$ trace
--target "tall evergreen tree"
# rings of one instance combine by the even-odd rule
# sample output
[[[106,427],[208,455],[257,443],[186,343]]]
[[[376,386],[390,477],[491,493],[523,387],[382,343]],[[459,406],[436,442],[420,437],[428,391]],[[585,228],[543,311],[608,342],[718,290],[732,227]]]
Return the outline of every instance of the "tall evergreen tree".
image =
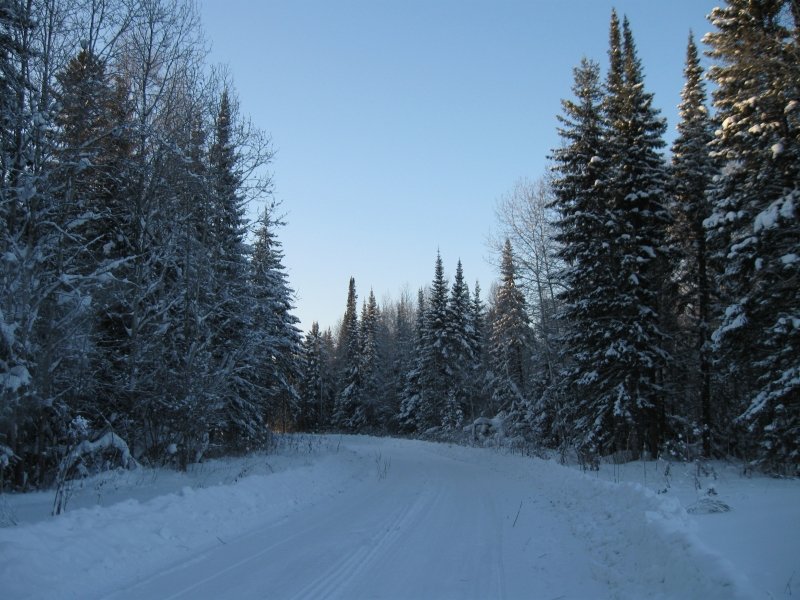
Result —
[[[400,408],[396,418],[401,429],[408,431],[416,431],[418,426],[417,421],[425,395],[422,378],[422,373],[424,365],[425,337],[427,314],[427,305],[424,292],[422,288],[418,292],[416,317],[413,340],[413,358],[410,362],[401,396]]]
[[[233,139],[234,131],[233,117],[229,91],[223,89],[214,125],[214,139],[209,151],[209,174],[212,197],[212,254],[211,259],[216,271],[215,291],[219,301],[217,346],[226,353],[233,355],[240,344],[244,326],[239,317],[244,311],[241,303],[244,295],[241,287],[246,280],[246,260],[243,242],[245,232],[243,199],[240,190],[242,183],[237,152]]]
[[[604,106],[608,160],[603,176],[612,215],[611,255],[617,292],[613,298],[612,317],[606,326],[611,342],[607,352],[614,359],[614,434],[616,447],[638,450],[644,446],[653,454],[657,453],[663,434],[663,393],[660,377],[668,358],[665,335],[661,327],[662,289],[668,257],[665,241],[666,228],[669,222],[666,206],[666,168],[660,150],[664,145],[663,136],[666,126],[652,105],[652,94],[645,91],[643,74],[627,18],[623,22],[621,41],[616,14],[612,13],[609,69]]]
[[[472,421],[479,416],[492,416],[483,413],[487,409],[486,394],[488,378],[486,316],[486,311],[481,295],[481,286],[476,280],[469,308],[469,334],[468,338],[472,360],[469,370],[469,376],[471,384],[469,388],[467,417]]]
[[[234,118],[228,88],[222,91],[214,122],[213,139],[208,151],[208,173],[210,196],[210,211],[209,256],[213,270],[211,285],[217,303],[210,318],[213,331],[212,345],[214,357],[228,381],[227,389],[222,390],[223,414],[223,426],[226,443],[246,449],[264,437],[263,408],[255,401],[249,389],[252,382],[251,366],[248,361],[247,339],[252,327],[249,314],[251,294],[248,284],[247,259],[244,244],[245,229],[240,160],[234,140]],[[265,260],[269,260],[269,240],[264,239]],[[289,413],[285,411],[279,416],[284,423],[289,419]],[[270,267],[257,264],[256,269],[268,272]],[[260,233],[268,232],[268,227],[264,224]]]
[[[566,265],[563,277],[564,289],[562,293],[564,329],[562,343],[567,367],[566,382],[570,391],[570,401],[562,416],[565,425],[562,443],[574,443],[587,452],[596,452],[611,445],[610,437],[613,407],[614,385],[613,377],[614,365],[608,352],[606,326],[614,316],[613,298],[617,290],[612,259],[613,246],[612,217],[605,186],[601,185],[602,173],[611,164],[605,142],[602,108],[603,92],[600,81],[599,65],[584,58],[574,72],[573,92],[575,100],[562,100],[563,114],[558,117],[561,125],[558,131],[564,143],[562,147],[553,151],[555,206],[559,213],[557,240],[560,244],[560,256]]]
[[[501,409],[510,412],[511,418],[520,424],[527,419],[529,406],[530,360],[532,349],[532,333],[524,295],[517,286],[511,241],[506,240],[503,249],[501,261],[501,281],[494,300],[494,311],[491,326],[489,355],[493,376],[491,384],[493,400]]]
[[[396,304],[391,329],[391,344],[387,345],[387,357],[389,373],[386,386],[388,415],[386,425],[389,430],[396,429],[397,419],[403,399],[408,375],[414,363],[415,331],[415,311],[408,294],[404,293]]]
[[[57,76],[59,108],[54,120],[59,127],[57,138],[55,184],[62,199],[62,215],[69,231],[78,266],[84,276],[93,278],[91,318],[93,322],[90,359],[94,373],[92,390],[86,390],[85,401],[75,408],[89,421],[104,425],[103,419],[122,408],[117,403],[121,359],[128,351],[128,338],[119,297],[129,293],[125,266],[131,261],[133,250],[130,244],[130,212],[126,205],[129,198],[127,164],[131,158],[132,140],[128,125],[129,113],[125,87],[119,80],[114,85],[106,72],[105,61],[84,47]]]
[[[300,379],[301,333],[297,326],[299,320],[292,312],[294,305],[294,292],[289,285],[288,278],[283,262],[282,244],[278,238],[276,229],[281,223],[274,214],[276,206],[272,204],[262,215],[258,223],[251,265],[251,287],[254,306],[247,311],[254,313],[251,321],[252,329],[246,340],[246,347],[251,351],[243,359],[248,368],[256,372],[247,376],[256,382],[263,401],[254,403],[260,417],[266,416],[270,422],[281,422],[285,426],[293,421],[299,410],[300,397],[297,387]],[[238,402],[245,402],[248,398],[242,398]],[[256,417],[254,423],[261,423]]]
[[[422,432],[443,426],[450,427],[456,425],[448,420],[448,405],[455,406],[454,400],[448,401],[453,369],[448,356],[448,284],[445,278],[441,254],[437,252],[434,274],[429,296],[427,299],[420,289],[419,296],[415,348],[415,360],[409,372],[398,419],[403,427]]]
[[[325,384],[323,346],[323,342],[318,322],[314,321],[304,339],[301,357],[301,371],[299,389],[301,400],[299,425],[302,430],[316,431],[325,424]]]
[[[360,331],[360,369],[362,386],[360,402],[354,417],[354,426],[358,428],[366,428],[373,429],[384,424],[386,419],[385,408],[383,400],[383,378],[381,358],[379,352],[378,338],[380,322],[380,312],[372,289],[367,300],[363,307]]]
[[[335,425],[340,428],[351,429],[355,426],[353,419],[356,410],[361,400],[361,389],[362,385],[361,372],[360,334],[357,311],[357,299],[355,279],[351,277],[349,282],[346,309],[340,330],[338,343],[339,365],[339,373],[342,383],[336,401],[333,418]]]
[[[739,400],[743,408],[739,421],[746,426],[757,449],[757,458],[768,467],[796,472],[800,463],[800,298],[797,292],[800,238],[797,207],[800,199],[800,110],[798,99],[800,10],[793,0],[729,0],[727,6],[713,10],[710,20],[717,29],[708,35],[709,55],[717,61],[708,74],[717,85],[713,97],[719,124],[713,143],[714,157],[720,161],[722,170],[713,190],[713,214],[706,223],[712,242],[725,266],[719,283],[724,305],[722,321],[713,336],[731,373],[742,381]]]
[[[434,274],[424,322],[421,376],[423,399],[417,417],[417,425],[420,430],[424,431],[430,428],[442,426],[450,378],[452,374],[451,364],[447,354],[447,323],[448,283],[445,277],[441,254],[437,251]]]
[[[670,233],[678,254],[674,280],[677,286],[678,314],[689,321],[685,324],[688,346],[682,349],[693,386],[698,392],[698,403],[689,408],[702,426],[703,455],[711,457],[713,424],[711,405],[711,296],[713,281],[709,261],[709,254],[703,222],[710,214],[711,208],[708,192],[716,170],[708,148],[714,132],[707,106],[703,74],[693,36],[690,35],[687,47],[686,65],[684,71],[685,82],[679,107],[680,121],[677,127],[678,134],[672,146],[672,185],[674,222]]]
[[[663,411],[663,369],[669,357],[662,325],[663,284],[668,258],[665,234],[669,220],[666,208],[666,170],[660,152],[665,125],[652,106],[652,95],[645,91],[641,67],[627,18],[621,28],[616,13],[612,11],[609,50],[610,63],[604,94],[598,86],[597,67],[585,62],[576,72],[575,94],[580,102],[566,102],[561,135],[569,144],[554,153],[558,175],[554,186],[561,215],[559,239],[565,246],[561,256],[567,264],[565,309],[569,330],[565,338],[565,350],[574,361],[567,380],[573,384],[576,443],[592,451],[645,447],[656,453],[664,434]]]
[[[468,287],[464,279],[462,263],[459,259],[446,310],[446,356],[450,369],[449,386],[443,421],[447,429],[459,428],[463,420],[473,383],[471,370],[474,362],[472,339],[473,327],[470,317],[470,296]]]

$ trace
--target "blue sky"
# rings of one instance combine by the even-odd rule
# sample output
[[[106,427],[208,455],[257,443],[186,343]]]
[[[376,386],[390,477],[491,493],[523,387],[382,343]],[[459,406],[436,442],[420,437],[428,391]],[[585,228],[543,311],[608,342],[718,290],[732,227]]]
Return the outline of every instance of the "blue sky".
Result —
[[[488,239],[496,228],[495,203],[522,177],[536,179],[545,172],[549,151],[560,143],[555,129],[561,99],[571,96],[572,70],[584,55],[606,65],[610,9],[629,17],[648,85],[673,137],[688,33],[691,28],[698,39],[711,28],[705,17],[720,2],[703,0],[632,0],[609,2],[602,0],[200,0],[204,28],[212,46],[210,62],[228,65],[244,113],[271,135],[277,153],[272,169],[277,196],[289,222],[280,232],[291,284],[297,292],[296,314],[305,330],[317,319],[322,327],[334,327],[344,311],[349,276],[355,276],[360,301],[373,289],[379,301],[388,296],[396,298],[405,286],[413,293],[432,279],[437,248],[441,251],[446,273],[452,277],[459,257],[471,287],[478,278],[485,295],[497,276]]]

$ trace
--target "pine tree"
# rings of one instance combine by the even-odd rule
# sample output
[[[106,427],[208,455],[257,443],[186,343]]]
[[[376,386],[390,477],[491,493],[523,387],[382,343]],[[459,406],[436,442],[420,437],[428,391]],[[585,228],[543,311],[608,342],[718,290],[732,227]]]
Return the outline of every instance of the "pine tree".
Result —
[[[212,267],[212,280],[208,283],[213,291],[215,305],[209,319],[213,333],[212,352],[227,385],[220,390],[224,407],[221,418],[226,443],[239,449],[249,448],[263,440],[265,431],[263,406],[253,398],[251,384],[253,380],[252,365],[249,361],[247,339],[251,332],[257,330],[250,321],[251,292],[249,288],[245,246],[243,242],[245,229],[241,191],[242,179],[239,170],[240,159],[234,140],[234,119],[229,92],[226,88],[221,94],[218,108],[215,117],[212,142],[208,150],[209,212],[209,230],[208,239],[209,257]],[[269,262],[270,241],[269,223],[262,222],[261,233],[265,261]],[[256,262],[256,277],[268,276],[271,266]],[[284,423],[290,420],[290,411],[283,411],[273,416]]]
[[[301,430],[316,431],[324,425],[325,414],[324,405],[324,398],[325,386],[323,370],[324,366],[323,347],[323,342],[318,322],[314,321],[304,339],[301,357],[301,371],[299,387],[301,402],[298,424]]]
[[[606,325],[614,315],[612,302],[615,292],[615,276],[610,255],[612,247],[610,227],[613,223],[605,187],[600,185],[602,172],[610,162],[605,143],[602,107],[603,96],[598,65],[586,59],[574,70],[573,92],[576,100],[562,100],[564,115],[558,116],[561,125],[558,131],[564,143],[562,147],[553,151],[555,206],[559,213],[557,241],[561,244],[560,256],[565,263],[562,319],[565,323],[562,342],[567,368],[566,381],[571,397],[562,419],[566,424],[561,442],[569,445],[573,436],[578,447],[593,454],[609,444],[613,402],[609,396],[613,394],[611,376],[613,365],[607,355]]]
[[[83,48],[56,77],[58,87],[55,94],[59,101],[59,109],[54,118],[58,127],[54,183],[62,199],[60,212],[71,235],[70,251],[75,253],[77,268],[92,282],[92,311],[86,316],[93,321],[90,360],[95,375],[91,378],[92,388],[84,391],[84,398],[74,409],[90,422],[103,427],[103,419],[119,409],[116,400],[121,355],[126,353],[128,337],[117,298],[128,293],[126,264],[133,258],[130,237],[126,165],[131,158],[132,142],[127,122],[130,117],[126,97],[127,91],[121,81],[113,83],[107,74],[105,62],[87,48]]]
[[[387,415],[386,426],[390,431],[396,428],[397,419],[403,399],[408,375],[414,363],[415,329],[415,311],[407,294],[403,294],[396,305],[391,326],[391,343],[385,345],[387,357],[388,379],[386,386],[386,392],[388,396],[386,401],[387,409]]]
[[[501,281],[494,300],[494,311],[491,326],[489,355],[493,374],[491,385],[493,401],[501,410],[509,411],[509,417],[521,427],[528,417],[530,373],[530,357],[532,349],[532,333],[524,295],[517,286],[511,241],[506,240],[503,249],[501,261]]]
[[[567,264],[564,314],[568,329],[564,339],[564,352],[572,359],[567,374],[573,397],[572,407],[564,418],[574,423],[575,442],[589,452],[647,448],[655,453],[664,435],[662,371],[668,359],[662,324],[663,285],[668,257],[664,234],[669,221],[666,209],[666,172],[660,152],[665,125],[652,106],[652,95],[645,91],[641,67],[627,18],[621,31],[616,13],[612,12],[609,49],[610,64],[604,91],[599,87],[597,66],[585,61],[575,72],[574,91],[578,102],[565,101],[560,133],[567,146],[554,152],[557,176],[554,186],[560,215],[558,240],[564,245],[561,256]]]
[[[494,416],[485,414],[485,409],[487,408],[486,393],[488,378],[486,318],[486,311],[481,296],[481,286],[476,280],[469,308],[469,322],[468,339],[472,360],[468,370],[471,385],[469,387],[467,415],[472,422],[477,416]]]
[[[338,347],[340,376],[342,383],[336,401],[333,418],[335,426],[346,429],[353,429],[355,425],[353,418],[361,400],[361,389],[362,385],[361,370],[360,333],[357,312],[357,299],[355,279],[351,277],[349,282],[346,309],[339,335]]]
[[[445,278],[443,264],[440,253],[437,252],[434,275],[428,300],[422,339],[421,366],[420,378],[422,390],[422,400],[417,416],[417,427],[422,431],[442,426],[452,369],[447,353],[447,322],[448,284]]]
[[[739,421],[748,428],[760,462],[771,469],[797,471],[800,464],[800,297],[797,292],[800,238],[797,207],[800,199],[800,105],[797,95],[797,83],[800,79],[798,44],[800,9],[792,0],[730,0],[726,7],[714,9],[710,19],[717,30],[707,35],[710,56],[717,61],[708,74],[717,85],[713,95],[718,126],[712,148],[723,169],[713,189],[713,213],[706,223],[711,241],[724,268],[719,284],[725,306],[721,324],[713,335],[729,371],[742,382],[739,401],[744,405]]]
[[[234,144],[233,117],[229,93],[226,88],[222,93],[215,122],[213,142],[209,150],[209,176],[211,184],[212,204],[211,260],[216,272],[215,291],[219,301],[218,318],[217,346],[222,353],[234,355],[239,346],[245,324],[238,317],[245,312],[241,304],[242,286],[246,280],[246,262],[243,241],[245,231],[243,201],[240,190],[242,183],[237,152]]]
[[[474,361],[472,339],[473,327],[470,317],[470,296],[468,287],[464,279],[462,263],[459,259],[446,311],[446,355],[451,373],[447,395],[448,400],[443,417],[443,423],[446,429],[460,429],[471,394],[472,382],[472,368]]]
[[[696,45],[691,34],[687,46],[686,66],[684,72],[685,82],[679,107],[680,121],[677,126],[678,134],[672,146],[672,186],[674,223],[670,233],[679,254],[674,279],[678,292],[678,313],[688,320],[684,330],[690,344],[681,354],[688,354],[687,359],[690,381],[696,381],[699,398],[698,405],[690,408],[695,413],[702,428],[703,455],[711,457],[713,423],[711,405],[711,346],[710,342],[712,274],[709,263],[709,254],[703,222],[710,214],[711,208],[708,191],[716,169],[709,148],[713,133],[712,123],[706,104],[706,94]]]
[[[417,420],[425,397],[422,379],[422,373],[424,365],[425,337],[427,310],[427,305],[424,291],[420,288],[418,295],[415,327],[414,327],[412,359],[404,376],[405,380],[401,396],[400,408],[396,419],[401,429],[412,432],[417,430],[418,426]]]
[[[664,122],[652,106],[652,94],[645,91],[642,71],[628,22],[624,18],[621,43],[616,15],[612,13],[610,51],[611,63],[606,86],[604,112],[606,144],[609,154],[603,177],[609,200],[612,228],[609,241],[616,293],[612,299],[611,319],[605,326],[611,342],[605,354],[614,360],[614,427],[615,447],[637,450],[645,445],[651,453],[656,454],[664,433],[661,420],[663,401],[660,373],[668,359],[665,336],[661,328],[661,287],[666,272],[667,254],[665,239],[666,228],[669,221],[666,209],[666,170],[660,150],[663,146]]]
[[[357,429],[373,429],[384,424],[385,420],[383,397],[382,367],[378,344],[378,331],[380,319],[380,313],[373,290],[370,290],[368,300],[363,306],[360,333],[360,356],[361,392],[360,402],[353,420]]]

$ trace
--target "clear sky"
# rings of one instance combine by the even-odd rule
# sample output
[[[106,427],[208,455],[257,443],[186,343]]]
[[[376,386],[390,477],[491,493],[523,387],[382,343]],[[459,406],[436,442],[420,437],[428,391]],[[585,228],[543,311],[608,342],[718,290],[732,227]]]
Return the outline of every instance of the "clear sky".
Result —
[[[305,330],[317,319],[323,328],[334,327],[344,311],[349,277],[355,276],[360,303],[372,287],[379,301],[389,296],[396,298],[405,286],[413,293],[432,280],[437,249],[441,251],[446,274],[451,277],[460,257],[470,288],[478,278],[485,295],[497,276],[487,240],[496,228],[495,203],[522,177],[536,179],[546,171],[549,151],[560,143],[555,129],[561,99],[571,97],[572,70],[584,55],[607,66],[608,24],[612,7],[629,18],[648,86],[669,125],[669,141],[674,135],[688,32],[693,29],[698,40],[711,28],[705,17],[720,1],[700,0],[392,0],[200,0],[204,28],[212,47],[210,62],[228,64],[244,113],[271,135],[277,154],[272,167],[277,199],[282,200],[288,223],[279,233],[291,284],[297,293],[297,314]]]

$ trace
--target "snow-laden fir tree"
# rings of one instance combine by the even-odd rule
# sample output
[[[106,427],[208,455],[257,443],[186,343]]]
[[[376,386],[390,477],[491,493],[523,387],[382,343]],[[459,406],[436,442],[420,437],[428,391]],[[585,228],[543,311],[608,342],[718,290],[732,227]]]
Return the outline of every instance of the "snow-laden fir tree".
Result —
[[[616,13],[612,11],[609,50],[610,65],[604,90],[600,85],[598,66],[585,60],[575,72],[575,101],[565,101],[560,133],[566,144],[554,152],[556,204],[561,214],[558,239],[563,244],[562,257],[566,263],[564,309],[567,330],[563,350],[570,361],[567,379],[572,389],[572,404],[561,419],[575,423],[571,433],[576,444],[590,452],[626,449],[656,451],[663,436],[661,372],[668,358],[661,312],[667,261],[665,234],[669,220],[666,208],[666,172],[661,153],[665,125],[652,106],[652,95],[645,91],[641,67],[627,19],[621,29]]]
[[[213,270],[213,279],[209,283],[213,290],[216,304],[209,318],[213,332],[213,355],[228,380],[227,388],[221,391],[223,404],[222,423],[226,443],[243,448],[251,447],[265,436],[263,405],[249,388],[253,380],[252,365],[249,361],[248,336],[258,329],[251,320],[250,310],[251,292],[249,288],[247,260],[244,239],[246,228],[244,217],[244,198],[241,190],[243,183],[240,167],[241,162],[234,138],[235,126],[233,110],[229,91],[226,87],[221,94],[215,117],[213,138],[208,151],[208,175],[210,195],[210,212],[209,257]],[[270,239],[263,237],[264,257],[254,260],[255,277],[260,277],[269,272],[270,266],[258,263],[270,260]],[[258,236],[269,230],[270,223],[262,223]],[[264,360],[264,367],[269,368]]]
[[[516,283],[512,247],[509,239],[505,241],[501,258],[501,279],[495,295],[493,307],[493,317],[490,324],[489,345],[489,360],[492,372],[490,386],[493,404],[501,410],[508,412],[510,418],[517,427],[523,428],[529,417],[530,400],[529,396],[531,356],[533,338],[524,295]]]
[[[612,364],[607,353],[606,326],[613,316],[613,299],[616,292],[614,272],[611,259],[612,243],[610,228],[612,217],[605,187],[600,185],[602,173],[609,161],[605,145],[602,106],[603,95],[598,64],[584,58],[580,65],[574,69],[573,100],[562,100],[563,114],[558,116],[562,147],[553,151],[555,206],[561,216],[556,225],[561,258],[565,265],[563,276],[564,290],[561,294],[563,327],[562,341],[570,401],[562,408],[560,418],[564,423],[561,443],[574,443],[590,453],[610,445],[613,398]]]
[[[326,419],[330,416],[326,414],[325,400],[326,384],[324,371],[325,362],[323,341],[318,322],[314,321],[304,338],[300,360],[300,378],[299,382],[300,406],[298,421],[298,425],[301,430],[316,431],[328,423]]]
[[[384,425],[387,419],[383,395],[383,383],[384,379],[383,366],[379,350],[378,338],[381,316],[373,290],[371,290],[368,299],[363,305],[360,332],[360,364],[361,386],[360,402],[356,408],[353,418],[353,428],[358,429],[375,429]]]
[[[685,80],[679,107],[680,120],[677,126],[678,134],[672,146],[672,204],[673,224],[669,231],[676,253],[673,280],[676,286],[674,301],[677,305],[676,312],[680,321],[675,342],[683,366],[675,372],[687,374],[679,385],[692,390],[695,401],[689,406],[683,407],[681,417],[700,424],[702,431],[703,455],[711,457],[713,424],[711,401],[711,310],[713,277],[703,221],[710,215],[709,187],[715,174],[715,165],[710,155],[709,145],[713,134],[712,122],[707,106],[703,74],[693,36],[689,36],[684,74]]]
[[[214,281],[214,269],[207,256],[207,244],[210,219],[210,195],[206,187],[208,171],[205,141],[211,122],[205,116],[206,101],[201,95],[187,89],[182,98],[185,108],[184,118],[168,123],[168,136],[173,142],[174,151],[163,157],[169,167],[165,169],[165,186],[175,192],[175,207],[171,229],[173,249],[168,258],[170,276],[167,280],[175,293],[168,307],[166,324],[169,334],[164,336],[161,349],[164,375],[157,411],[150,424],[155,439],[152,454],[170,447],[174,450],[163,454],[174,459],[182,469],[200,460],[209,446],[211,431],[221,427],[220,404],[229,387],[229,380],[214,357],[214,334],[211,317],[216,309],[216,298],[209,289],[209,283]]]
[[[387,381],[384,390],[388,415],[386,425],[387,429],[392,430],[397,429],[397,419],[408,374],[414,361],[415,325],[415,317],[416,313],[409,294],[404,292],[394,307],[394,313],[391,317],[391,321],[386,321],[389,328],[388,343],[384,344],[384,350],[386,354]]]
[[[282,245],[277,236],[277,228],[282,224],[275,214],[276,207],[273,203],[266,209],[258,221],[251,265],[251,281],[250,286],[253,305],[250,309],[252,328],[245,341],[249,352],[242,360],[248,369],[244,372],[256,382],[256,390],[239,401],[252,403],[252,409],[260,411],[259,417],[267,419],[268,424],[279,424],[284,428],[293,421],[299,410],[300,397],[297,387],[300,379],[301,333],[298,327],[299,320],[292,312],[294,308],[294,292],[290,286],[284,265]],[[248,431],[251,435],[260,433],[256,427],[261,422],[256,418]]]
[[[242,287],[246,282],[246,259],[243,241],[246,230],[244,215],[244,199],[241,192],[242,180],[240,169],[240,161],[234,141],[234,117],[228,88],[222,92],[215,120],[213,141],[209,150],[209,175],[212,198],[212,229],[211,233],[212,251],[210,258],[215,269],[215,292],[218,297],[218,310],[215,319],[218,350],[236,360],[236,353],[241,344],[245,326],[241,318],[245,311],[242,306],[244,296]]]
[[[665,333],[662,329],[662,286],[666,276],[668,255],[665,237],[668,223],[666,166],[661,151],[666,124],[652,105],[653,95],[645,91],[643,74],[627,18],[623,20],[621,38],[616,14],[612,13],[609,55],[610,63],[603,105],[606,162],[600,178],[608,198],[609,218],[608,242],[615,293],[610,297],[609,319],[604,325],[609,342],[604,353],[613,364],[610,374],[611,394],[606,400],[613,403],[614,448],[638,450],[644,447],[655,455],[664,434],[663,413],[663,392],[660,375],[669,358]]]
[[[446,405],[444,406],[443,425],[447,430],[460,428],[472,394],[474,357],[473,352],[474,331],[471,316],[471,309],[469,289],[464,279],[462,263],[459,259],[446,310],[446,354],[450,369]]]
[[[416,319],[413,336],[412,353],[407,365],[407,371],[404,375],[404,385],[400,397],[400,406],[396,420],[401,430],[412,432],[417,430],[417,416],[425,396],[422,384],[422,369],[424,365],[422,358],[424,350],[427,312],[427,305],[424,290],[420,289],[418,293],[416,315]]]
[[[333,426],[334,403],[336,398],[335,355],[335,343],[331,329],[321,330],[315,321],[305,336],[299,361],[300,374],[298,389],[300,396],[300,409],[296,424],[301,430],[312,431],[321,431],[329,429]]]
[[[437,251],[434,275],[427,304],[422,335],[422,345],[420,357],[420,366],[421,402],[416,416],[417,426],[421,432],[434,427],[442,427],[452,370],[448,354],[447,332],[448,283],[445,277],[441,254]]]
[[[357,299],[355,279],[351,277],[349,282],[346,308],[338,338],[338,345],[337,352],[339,377],[341,382],[334,409],[333,420],[334,425],[341,429],[353,429],[356,424],[353,420],[357,409],[361,401],[362,380],[361,375],[361,354],[360,333],[357,310]]]
[[[729,0],[727,6],[715,9],[710,18],[716,30],[706,35],[710,55],[715,61],[708,74],[718,87],[712,92],[718,125],[713,143],[714,157],[720,162],[721,172],[713,188],[713,214],[706,222],[710,240],[724,266],[719,285],[724,307],[722,321],[712,337],[719,346],[722,364],[741,382],[738,399],[743,407],[739,421],[746,426],[757,451],[757,459],[769,467],[796,473],[800,464],[800,282],[800,221],[797,214],[800,201],[800,97],[797,90],[800,79],[800,8],[795,0]]]
[[[468,369],[470,382],[467,400],[468,406],[466,415],[471,423],[477,416],[495,416],[486,412],[491,406],[486,400],[489,381],[488,372],[489,372],[487,346],[486,310],[481,295],[480,283],[476,280],[469,307],[469,321],[470,325],[468,339],[472,361]]]
[[[84,378],[85,389],[70,401],[70,420],[79,415],[96,424],[102,421],[101,415],[111,415],[116,409],[115,362],[128,339],[120,323],[117,297],[126,291],[124,266],[132,254],[125,233],[126,200],[125,175],[126,164],[130,157],[131,140],[125,126],[127,115],[124,86],[111,83],[104,60],[84,47],[56,76],[54,95],[59,102],[54,117],[56,129],[52,182],[60,201],[60,219],[69,235],[62,248],[86,281],[91,283],[91,307],[85,314],[86,326],[82,332],[73,331],[74,341],[84,346],[93,376]]]

